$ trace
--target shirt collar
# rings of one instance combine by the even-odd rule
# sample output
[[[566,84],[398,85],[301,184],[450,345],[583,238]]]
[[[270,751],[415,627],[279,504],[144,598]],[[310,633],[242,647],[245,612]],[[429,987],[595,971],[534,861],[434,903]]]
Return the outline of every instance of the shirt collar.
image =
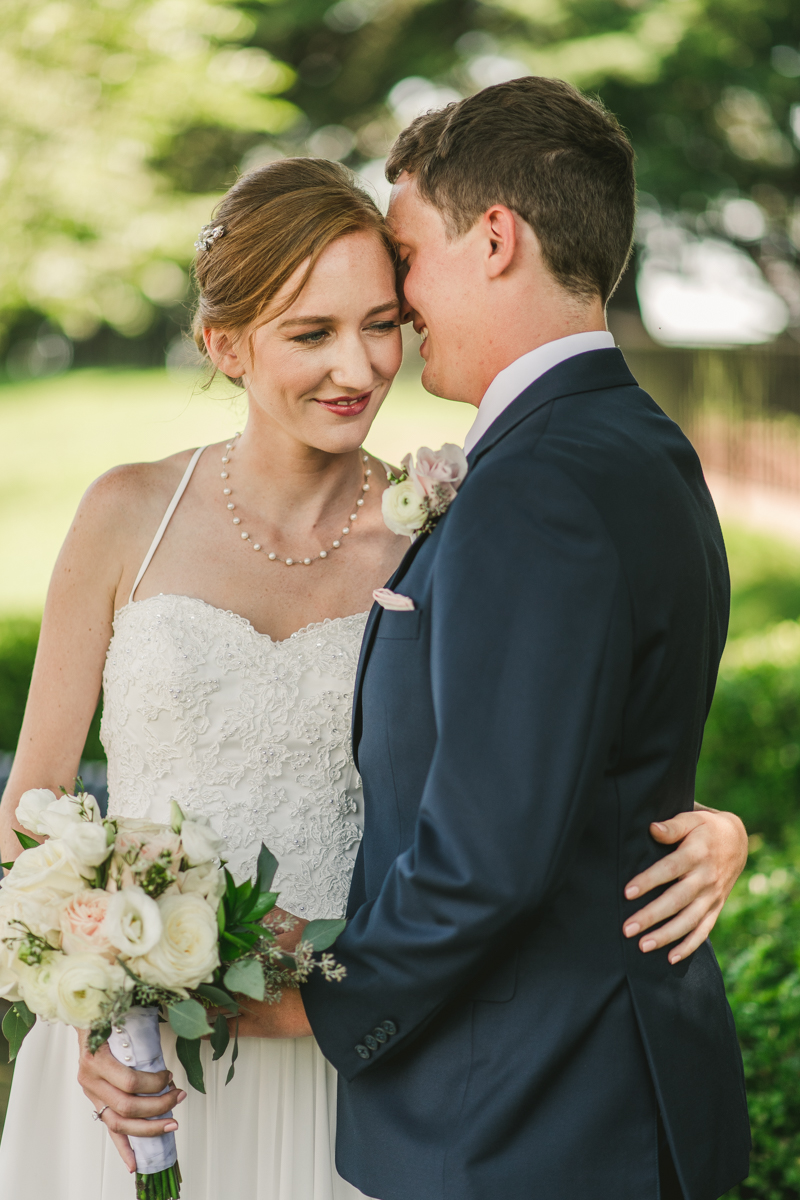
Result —
[[[551,368],[576,355],[599,349],[614,348],[614,336],[606,331],[593,331],[570,335],[544,344],[523,355],[498,373],[483,396],[476,418],[467,435],[464,446],[465,453],[469,453],[477,444],[493,423],[517,396]]]

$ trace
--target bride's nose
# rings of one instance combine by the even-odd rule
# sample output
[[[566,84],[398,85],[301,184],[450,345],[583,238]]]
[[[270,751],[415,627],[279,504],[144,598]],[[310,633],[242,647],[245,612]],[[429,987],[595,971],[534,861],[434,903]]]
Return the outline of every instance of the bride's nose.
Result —
[[[375,374],[368,347],[360,335],[353,335],[338,338],[336,346],[336,360],[329,373],[332,381],[337,387],[342,387],[357,392],[369,390],[373,385]]]

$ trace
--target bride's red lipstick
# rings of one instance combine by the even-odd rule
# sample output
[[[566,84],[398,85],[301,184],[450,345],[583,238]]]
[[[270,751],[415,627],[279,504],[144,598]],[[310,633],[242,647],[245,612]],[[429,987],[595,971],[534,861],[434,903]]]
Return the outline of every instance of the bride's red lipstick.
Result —
[[[342,396],[326,400],[315,398],[315,402],[327,410],[339,416],[356,416],[364,412],[370,401],[372,393],[371,391],[354,397]]]

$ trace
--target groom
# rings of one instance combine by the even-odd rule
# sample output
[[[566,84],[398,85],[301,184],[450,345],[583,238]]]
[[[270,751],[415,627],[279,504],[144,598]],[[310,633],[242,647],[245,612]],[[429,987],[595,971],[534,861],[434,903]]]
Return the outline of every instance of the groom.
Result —
[[[749,1131],[740,1054],[720,972],[709,943],[672,966],[664,949],[645,956],[619,930],[635,907],[623,898],[626,881],[658,857],[648,826],[692,808],[696,764],[726,633],[729,593],[722,533],[696,455],[682,433],[639,388],[605,328],[604,307],[629,256],[634,216],[633,151],[614,118],[559,80],[527,78],[500,85],[416,120],[395,143],[386,172],[395,185],[389,215],[404,257],[406,300],[423,337],[424,384],[433,394],[481,405],[467,443],[469,472],[453,505],[432,533],[417,539],[389,586],[414,602],[413,611],[373,610],[362,651],[354,715],[354,750],[364,782],[366,826],[350,899],[350,924],[335,946],[348,978],[334,988],[316,976],[301,990],[306,1013],[323,1052],[339,1071],[338,1170],[368,1196],[396,1200],[713,1200],[748,1175]]]

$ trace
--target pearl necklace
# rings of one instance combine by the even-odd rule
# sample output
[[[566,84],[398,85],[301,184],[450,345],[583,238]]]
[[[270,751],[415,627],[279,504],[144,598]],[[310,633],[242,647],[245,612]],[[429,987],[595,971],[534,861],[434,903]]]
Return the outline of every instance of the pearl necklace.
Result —
[[[226,443],[225,452],[221,460],[223,467],[221,478],[223,482],[223,494],[226,498],[227,509],[232,513],[236,511],[236,503],[231,499],[232,489],[229,484],[230,455],[242,433],[237,432],[233,440]],[[364,474],[359,496],[354,507],[355,511],[350,514],[350,522],[357,520],[360,508],[364,505],[365,495],[370,489],[369,478],[372,472],[368,465],[370,456],[363,454]],[[295,559],[290,557],[282,559],[273,551],[267,552],[267,558],[271,561],[277,561],[289,566],[298,564],[309,565],[317,559],[326,559],[330,551],[322,550],[314,556]],[[254,551],[262,551],[262,545],[254,541],[248,532],[242,531],[240,535],[242,540],[250,543]],[[343,543],[338,539],[332,542],[332,549],[339,549]],[[240,517],[232,516],[232,524],[238,527],[241,523]],[[350,524],[342,528],[342,535],[350,534]]]

